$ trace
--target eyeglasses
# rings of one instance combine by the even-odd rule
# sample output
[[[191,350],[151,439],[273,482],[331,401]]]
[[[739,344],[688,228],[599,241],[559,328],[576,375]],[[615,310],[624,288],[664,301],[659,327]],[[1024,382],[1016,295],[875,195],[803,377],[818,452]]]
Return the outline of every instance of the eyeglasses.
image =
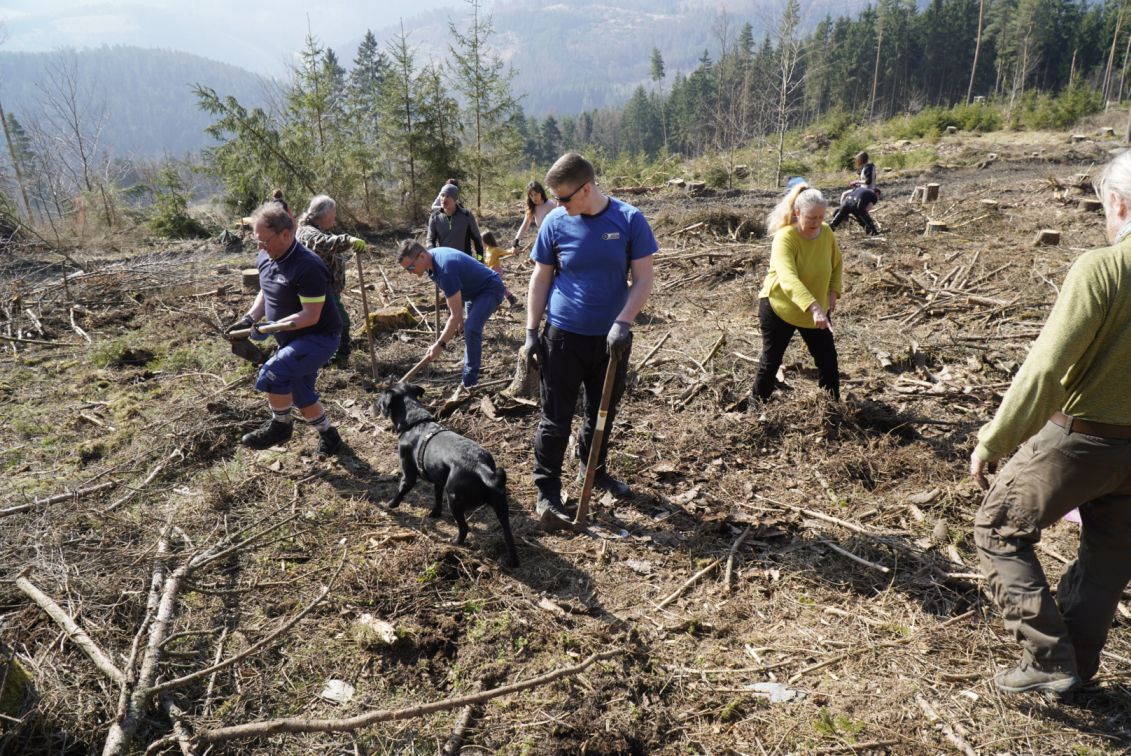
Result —
[[[275,238],[280,235],[281,232],[273,232],[270,237],[266,239],[262,239],[257,235],[253,231],[252,239],[257,245],[261,245],[265,246],[269,242]]]
[[[590,181],[586,181],[571,193],[572,194],[561,196],[555,196],[553,197],[556,202],[562,205],[568,204]]]

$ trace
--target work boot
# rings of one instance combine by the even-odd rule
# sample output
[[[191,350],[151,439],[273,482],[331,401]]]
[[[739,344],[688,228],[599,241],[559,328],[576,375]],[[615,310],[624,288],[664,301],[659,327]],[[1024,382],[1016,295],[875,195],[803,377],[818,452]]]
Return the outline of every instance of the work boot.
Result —
[[[618,498],[625,498],[632,494],[631,488],[625,483],[614,478],[603,469],[599,469],[595,475],[594,480],[594,487],[605,491]],[[586,465],[582,464],[579,469],[578,476],[578,482],[582,484],[584,483],[586,472]]]
[[[293,433],[293,423],[280,422],[272,418],[255,430],[243,435],[241,442],[248,447],[255,449],[264,449],[288,441]]]
[[[1003,692],[1013,694],[1031,691],[1062,695],[1077,687],[1081,681],[1074,673],[1059,671],[1044,671],[1033,665],[1023,662],[1017,666],[995,676],[994,681],[998,689]]]
[[[572,522],[559,497],[539,493],[535,509],[540,525],[548,532],[572,528]]]
[[[325,431],[320,433],[320,438],[317,452],[321,455],[331,455],[337,452],[342,445],[342,441],[339,433],[335,427],[330,427]]]

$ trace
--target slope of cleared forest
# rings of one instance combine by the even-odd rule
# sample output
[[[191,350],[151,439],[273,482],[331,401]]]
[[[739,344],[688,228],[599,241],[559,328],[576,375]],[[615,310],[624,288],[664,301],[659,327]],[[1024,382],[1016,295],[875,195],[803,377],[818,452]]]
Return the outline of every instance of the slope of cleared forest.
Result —
[[[431,490],[421,482],[398,510],[386,509],[399,477],[395,434],[370,408],[376,395],[363,336],[348,368],[324,371],[319,386],[349,448],[335,459],[317,458],[314,433],[300,427],[287,447],[258,452],[238,446],[238,437],[264,417],[249,366],[232,357],[217,330],[247,307],[237,276],[253,254],[214,245],[92,246],[70,252],[85,272],[63,285],[53,262],[29,249],[2,263],[4,336],[0,376],[0,566],[0,642],[35,684],[25,706],[5,698],[0,754],[101,752],[119,708],[137,713],[129,752],[171,753],[207,743],[221,728],[277,718],[336,720],[481,692],[562,669],[559,679],[508,695],[345,731],[265,734],[218,743],[211,754],[433,753],[458,733],[463,753],[1116,753],[1125,750],[1130,724],[1128,610],[1122,606],[1096,683],[1069,703],[998,695],[990,679],[1019,655],[982,590],[969,528],[980,494],[964,473],[974,431],[991,416],[1078,252],[1103,243],[1102,215],[1079,208],[1088,174],[1105,161],[1115,141],[1046,135],[959,136],[935,144],[939,164],[923,173],[881,172],[880,240],[843,227],[846,291],[835,325],[845,396],[835,407],[818,395],[811,360],[797,341],[786,356],[784,389],[760,417],[743,411],[759,349],[755,304],[770,246],[758,229],[777,192],[755,188],[693,198],[667,187],[628,197],[647,212],[661,242],[654,293],[636,326],[630,385],[618,420],[610,466],[636,490],[629,500],[598,499],[594,535],[544,534],[532,520],[531,445],[537,413],[496,393],[509,382],[523,334],[522,313],[501,309],[487,326],[484,388],[444,421],[484,445],[507,470],[520,567],[503,567],[498,523],[487,510],[476,513],[467,545],[454,547],[451,514],[430,521]],[[413,303],[425,319],[376,343],[381,380],[407,372],[430,342],[432,288],[395,268],[391,233],[364,260],[371,306]],[[1053,580],[1076,547],[1076,526],[1061,522],[1041,542],[1041,556]],[[458,349],[418,379],[438,407],[458,382]],[[38,588],[106,655],[97,666],[32,596]],[[931,206],[907,202],[913,187],[938,182],[941,198]],[[115,673],[134,691],[140,679],[157,693],[121,703]],[[361,289],[351,267],[348,306],[360,323]],[[495,208],[480,225],[513,224],[514,208]],[[1041,227],[1061,231],[1059,246],[1032,245]],[[352,686],[343,703],[326,699],[332,679]],[[520,291],[527,270],[512,258],[507,280]],[[847,175],[815,177],[834,197]],[[928,218],[949,224],[941,235],[922,236]]]

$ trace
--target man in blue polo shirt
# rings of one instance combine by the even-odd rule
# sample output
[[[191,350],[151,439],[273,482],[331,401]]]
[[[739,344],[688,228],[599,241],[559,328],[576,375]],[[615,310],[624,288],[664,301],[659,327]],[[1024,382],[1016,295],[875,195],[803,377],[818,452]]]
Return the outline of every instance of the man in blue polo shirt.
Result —
[[[243,436],[242,443],[253,448],[266,448],[289,440],[293,432],[292,407],[297,406],[305,422],[320,431],[319,454],[333,454],[341,446],[341,438],[326,415],[315,387],[318,369],[328,361],[338,347],[341,322],[335,307],[326,305],[331,286],[328,269],[321,259],[295,239],[295,225],[284,205],[268,201],[252,214],[253,235],[258,247],[257,263],[261,288],[250,310],[227,330],[253,328],[260,319],[266,317],[266,323],[292,323],[294,328],[274,334],[280,348],[260,369],[255,388],[266,393],[272,417],[259,428]]]
[[[481,262],[459,250],[447,247],[438,247],[428,250],[414,240],[404,240],[398,249],[397,262],[406,270],[418,276],[428,275],[445,295],[450,313],[443,329],[426,354],[430,360],[436,359],[463,324],[465,337],[465,360],[461,383],[464,388],[470,388],[477,383],[481,364],[483,330],[486,322],[498,307],[505,295],[505,288],[499,275]]]
[[[544,219],[530,256],[535,265],[528,290],[526,343],[523,348],[529,361],[541,361],[541,416],[534,442],[535,463],[533,475],[538,494],[536,513],[547,531],[567,527],[570,522],[561,500],[561,471],[580,385],[586,386],[586,413],[577,448],[582,464],[579,476],[582,480],[597,421],[605,374],[610,354],[619,358],[605,427],[611,429],[624,386],[632,340],[631,323],[647,301],[653,282],[653,254],[659,249],[644,215],[633,206],[607,196],[598,189],[593,166],[579,154],[569,153],[558,159],[547,174],[545,182],[560,205]],[[630,494],[629,487],[609,474],[605,466],[610,435],[606,433],[599,454],[595,485],[620,497]],[[538,329],[544,312],[547,320],[540,339]]]

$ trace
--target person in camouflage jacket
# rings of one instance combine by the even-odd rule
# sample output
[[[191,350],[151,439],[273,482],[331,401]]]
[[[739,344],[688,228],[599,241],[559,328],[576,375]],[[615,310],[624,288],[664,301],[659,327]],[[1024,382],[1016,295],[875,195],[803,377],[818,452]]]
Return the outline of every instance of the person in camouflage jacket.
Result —
[[[346,255],[351,251],[363,252],[367,243],[362,239],[344,234],[333,234],[327,233],[336,223],[336,202],[328,195],[318,195],[312,199],[305,213],[299,218],[296,236],[300,243],[317,254],[326,264],[329,270],[334,302],[342,322],[341,342],[333,360],[340,365],[347,363],[351,349],[350,342],[350,319],[342,301],[345,282]]]

